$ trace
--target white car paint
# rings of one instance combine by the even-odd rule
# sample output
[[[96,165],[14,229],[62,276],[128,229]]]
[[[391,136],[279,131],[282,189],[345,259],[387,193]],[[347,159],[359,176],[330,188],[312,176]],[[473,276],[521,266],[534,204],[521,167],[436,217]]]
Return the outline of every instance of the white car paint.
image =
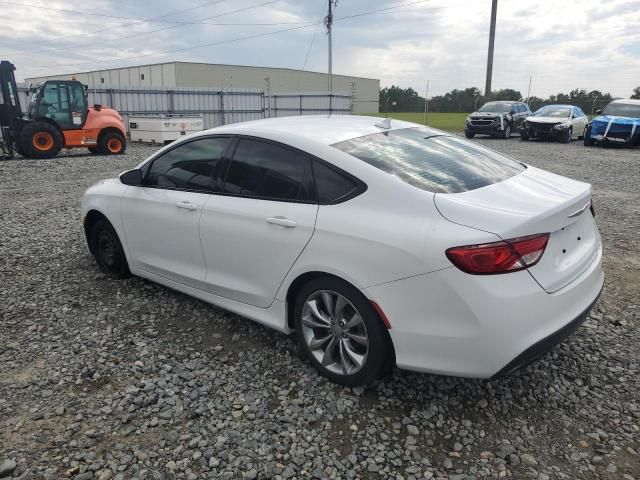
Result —
[[[540,124],[554,124],[563,123],[568,125],[571,129],[571,139],[581,138],[588,123],[588,118],[580,109],[581,115],[576,109],[577,107],[566,106],[567,108],[571,108],[571,114],[564,120],[558,117],[537,115],[532,115],[526,118],[525,121],[530,120],[533,122]],[[561,107],[565,107],[563,104]],[[540,107],[543,109],[546,107]]]
[[[331,146],[337,142],[382,132],[375,118],[342,116],[334,117],[290,117],[229,125],[190,135],[177,143],[212,134],[249,135],[289,145],[329,162],[366,183],[366,192],[337,205],[298,204],[124,185],[117,179],[105,180],[89,188],[82,199],[83,217],[94,209],[107,217],[120,237],[132,273],[202,299],[283,332],[290,332],[287,316],[287,294],[294,281],[307,272],[326,272],[348,281],[381,307],[391,324],[390,333],[398,367],[428,372],[476,377],[491,377],[528,347],[568,324],[595,301],[603,284],[600,237],[590,212],[571,219],[569,215],[591,200],[591,186],[531,167],[507,180],[464,193],[434,194],[413,186]],[[497,275],[470,275],[453,266],[444,252],[454,246],[486,243],[549,231],[550,243],[540,262],[531,269]],[[411,123],[392,120],[389,131],[418,127]],[[173,146],[167,146],[140,164],[140,168]],[[577,235],[583,235],[586,247],[575,247]]]

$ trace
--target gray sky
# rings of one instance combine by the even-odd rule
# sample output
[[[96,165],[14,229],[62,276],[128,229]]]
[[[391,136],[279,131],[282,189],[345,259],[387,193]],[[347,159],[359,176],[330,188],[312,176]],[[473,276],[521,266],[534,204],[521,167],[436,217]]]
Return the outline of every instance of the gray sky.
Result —
[[[4,58],[16,64],[18,78],[178,60],[280,67],[327,71],[327,39],[320,21],[326,12],[326,0],[190,0],[176,1],[75,0],[0,0],[0,49]],[[640,85],[640,0],[499,0],[493,88],[516,88],[526,95],[530,74],[533,78],[531,95],[543,96],[576,88],[597,89],[628,98],[633,87]],[[491,0],[341,0],[335,10],[334,39],[334,73],[380,78],[382,86],[414,86],[423,96],[427,78],[430,82],[430,96],[458,88],[484,85]],[[377,13],[341,18],[394,7]]]

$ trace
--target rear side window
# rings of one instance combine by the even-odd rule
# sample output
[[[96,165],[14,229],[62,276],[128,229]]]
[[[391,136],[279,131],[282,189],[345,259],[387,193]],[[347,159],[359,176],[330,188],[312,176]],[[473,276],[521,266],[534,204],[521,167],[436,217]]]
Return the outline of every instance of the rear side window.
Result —
[[[333,169],[318,161],[313,161],[313,170],[319,203],[337,203],[345,200],[357,194],[360,190],[360,186],[357,181]]]
[[[298,152],[270,143],[243,138],[239,141],[226,175],[224,190],[227,193],[249,197],[287,201],[305,201],[309,200],[307,185],[310,167],[310,158]]]
[[[400,179],[406,183],[433,193],[458,193],[473,190],[505,180],[523,171],[527,167],[496,152],[460,138],[446,135],[434,135],[432,131],[421,128],[407,128],[365,136],[337,143],[332,146]]]
[[[203,138],[179,145],[163,154],[154,160],[150,167],[144,185],[164,188],[203,191],[210,191],[212,175],[216,166],[220,160],[228,142],[228,138]]]

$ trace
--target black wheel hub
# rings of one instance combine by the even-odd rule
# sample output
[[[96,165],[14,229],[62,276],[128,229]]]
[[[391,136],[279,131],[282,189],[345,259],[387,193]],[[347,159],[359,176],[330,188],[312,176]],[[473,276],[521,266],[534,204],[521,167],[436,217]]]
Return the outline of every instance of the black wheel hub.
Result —
[[[118,255],[117,247],[113,236],[110,232],[103,230],[98,234],[97,249],[98,255],[102,263],[106,266],[110,268],[114,267],[117,261]]]

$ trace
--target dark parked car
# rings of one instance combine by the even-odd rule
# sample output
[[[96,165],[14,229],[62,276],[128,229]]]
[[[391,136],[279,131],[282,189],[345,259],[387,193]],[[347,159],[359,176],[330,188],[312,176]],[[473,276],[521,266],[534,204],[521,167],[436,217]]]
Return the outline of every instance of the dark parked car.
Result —
[[[465,127],[465,137],[472,138],[477,134],[485,134],[496,137],[509,138],[514,131],[519,131],[525,118],[532,115],[528,105],[522,102],[506,101],[493,101],[485,104],[477,111],[467,116]]]
[[[598,111],[598,116],[593,119],[586,128],[584,134],[584,145],[589,146],[596,144],[616,144],[624,146],[640,146],[640,100],[636,100],[620,99],[611,101],[602,111]]]

